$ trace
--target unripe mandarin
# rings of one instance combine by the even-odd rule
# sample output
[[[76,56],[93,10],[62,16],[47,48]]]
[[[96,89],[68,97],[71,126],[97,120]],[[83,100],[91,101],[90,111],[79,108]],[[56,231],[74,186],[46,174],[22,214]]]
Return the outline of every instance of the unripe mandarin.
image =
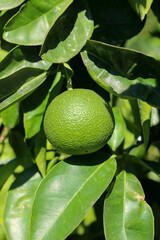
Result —
[[[44,121],[44,130],[47,138],[51,143],[57,150],[57,151],[72,155],[79,155],[91,153],[96,151],[103,147],[107,142],[111,136],[114,128],[114,120],[111,108],[107,102],[96,93],[94,91],[85,89],[75,89],[73,90],[68,90],[54,98],[48,107],[45,114]]]

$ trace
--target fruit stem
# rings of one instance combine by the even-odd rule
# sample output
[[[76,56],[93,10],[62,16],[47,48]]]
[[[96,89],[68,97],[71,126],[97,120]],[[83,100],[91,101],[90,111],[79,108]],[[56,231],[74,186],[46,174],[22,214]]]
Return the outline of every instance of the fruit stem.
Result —
[[[73,90],[72,83],[72,82],[71,78],[67,78],[67,89],[69,90]]]

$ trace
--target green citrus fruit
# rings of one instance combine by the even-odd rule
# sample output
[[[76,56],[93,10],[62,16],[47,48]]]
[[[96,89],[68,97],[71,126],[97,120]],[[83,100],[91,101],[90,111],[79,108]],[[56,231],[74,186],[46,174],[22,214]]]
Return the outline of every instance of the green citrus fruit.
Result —
[[[83,89],[75,89],[66,91],[54,98],[48,107],[45,114],[44,121],[44,129],[46,136],[53,146],[60,152],[66,153],[72,155],[77,155],[86,154],[97,151],[105,145],[109,139],[112,134],[114,127],[114,121],[112,111],[108,103],[103,100],[98,94],[91,90]]]

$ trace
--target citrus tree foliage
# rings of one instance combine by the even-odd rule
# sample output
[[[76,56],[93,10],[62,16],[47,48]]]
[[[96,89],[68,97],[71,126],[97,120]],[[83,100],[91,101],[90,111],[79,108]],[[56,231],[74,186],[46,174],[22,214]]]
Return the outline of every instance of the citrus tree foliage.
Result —
[[[0,7],[0,240],[18,240],[82,240],[102,239],[113,240],[159,240],[160,232],[160,121],[160,14],[158,0],[99,0],[44,0],[0,0]],[[115,128],[112,136],[106,145],[100,150],[94,153],[80,156],[70,156],[56,151],[46,139],[43,128],[43,118],[47,107],[54,97],[72,87],[91,89],[108,101],[113,111],[115,122]]]

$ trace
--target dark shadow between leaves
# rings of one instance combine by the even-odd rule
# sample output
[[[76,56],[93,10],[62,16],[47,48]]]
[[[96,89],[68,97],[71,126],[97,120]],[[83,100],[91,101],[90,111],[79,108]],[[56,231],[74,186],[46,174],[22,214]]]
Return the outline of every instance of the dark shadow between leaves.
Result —
[[[89,154],[83,155],[72,156],[68,158],[65,160],[63,161],[66,162],[68,164],[82,166],[90,166],[99,165],[103,163],[105,161],[110,158],[110,155],[106,153],[99,151],[97,151],[97,152]]]
[[[12,185],[10,189],[11,190],[15,189],[28,182],[38,171],[37,167],[36,166],[36,165],[31,166],[33,167],[28,168],[18,176],[14,183]]]
[[[89,6],[90,6],[93,17],[94,17],[95,25],[98,25],[93,34],[93,38],[97,40],[116,45],[123,42],[139,33],[140,31],[143,27],[145,23],[145,20],[141,21],[137,14],[135,12],[131,7],[128,2],[129,1],[124,0],[118,1],[120,0],[109,1],[111,0],[99,0],[101,1],[93,0],[88,0]]]

